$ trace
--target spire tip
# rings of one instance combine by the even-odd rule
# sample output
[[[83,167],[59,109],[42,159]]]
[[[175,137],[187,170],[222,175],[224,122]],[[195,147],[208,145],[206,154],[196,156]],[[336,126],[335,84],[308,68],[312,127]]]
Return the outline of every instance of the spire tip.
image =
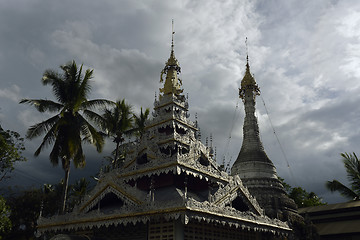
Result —
[[[246,48],[246,52],[247,58],[246,56],[247,65],[246,63],[247,67],[249,64],[248,55],[249,57],[248,50],[248,46],[247,42],[248,38],[246,37],[245,42]]]
[[[174,26],[174,19],[172,19],[172,38],[171,47],[171,51],[175,50],[174,49],[174,33],[175,35]]]

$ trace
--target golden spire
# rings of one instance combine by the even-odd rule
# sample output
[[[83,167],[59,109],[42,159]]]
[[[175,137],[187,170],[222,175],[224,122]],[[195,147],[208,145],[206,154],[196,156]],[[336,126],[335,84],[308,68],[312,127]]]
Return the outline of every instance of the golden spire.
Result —
[[[163,77],[166,73],[165,84],[164,82],[164,87],[160,89],[160,93],[161,92],[165,94],[179,94],[183,92],[183,89],[181,89],[182,82],[181,81],[178,77],[178,75],[181,71],[181,69],[178,61],[175,57],[174,50],[174,33],[175,35],[173,24],[173,19],[172,22],[172,32],[171,51],[170,56],[166,63],[165,67],[164,68],[161,72],[160,80],[161,84],[164,81]]]
[[[255,80],[250,71],[249,60],[248,62],[248,57],[247,55],[246,71],[244,76],[241,82],[241,88],[244,88],[252,86],[257,85]]]
[[[247,41],[247,37],[245,42],[246,44],[247,57],[246,58],[246,69],[245,74],[241,82],[241,89],[239,89],[239,94],[240,98],[244,98],[245,90],[249,89],[253,91],[256,94],[254,95],[258,95],[260,94],[260,90],[256,83],[256,82],[253,76],[250,71],[249,60],[248,56]]]

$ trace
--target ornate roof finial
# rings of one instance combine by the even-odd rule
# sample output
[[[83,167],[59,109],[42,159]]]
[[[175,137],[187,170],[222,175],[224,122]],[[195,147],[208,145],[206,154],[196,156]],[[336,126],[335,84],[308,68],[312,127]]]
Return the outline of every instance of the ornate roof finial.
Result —
[[[251,68],[249,66],[249,59],[248,46],[247,42],[248,38],[246,37],[245,43],[246,49],[246,56],[247,54],[246,59],[246,63],[247,61],[246,65],[247,69]]]
[[[246,38],[245,42],[247,55],[246,60],[246,69],[245,74],[241,82],[241,87],[239,90],[239,94],[240,98],[244,99],[245,90],[249,89],[253,91],[256,94],[254,95],[258,95],[260,94],[260,90],[256,83],[256,82],[253,76],[250,71],[249,60],[248,56],[248,52],[247,37]]]
[[[166,94],[179,94],[183,92],[183,89],[181,88],[182,82],[180,78],[178,78],[178,74],[182,71],[181,70],[178,60],[175,58],[174,49],[174,27],[173,25],[174,21],[172,19],[172,34],[171,47],[171,51],[169,59],[168,59],[164,68],[161,73],[160,80],[161,84],[165,79],[164,87],[160,89],[160,92]],[[164,74],[167,77],[163,78]]]

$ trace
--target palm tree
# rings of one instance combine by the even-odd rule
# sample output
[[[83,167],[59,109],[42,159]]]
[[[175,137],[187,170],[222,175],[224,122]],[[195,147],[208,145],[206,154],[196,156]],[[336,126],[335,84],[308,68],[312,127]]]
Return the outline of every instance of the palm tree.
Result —
[[[72,200],[72,204],[71,202],[72,207],[80,203],[84,196],[89,192],[90,182],[84,178],[82,178],[75,183],[76,184],[71,185],[70,197]]]
[[[56,72],[52,70],[46,70],[42,78],[42,85],[52,85],[52,91],[58,102],[45,99],[23,99],[19,103],[26,103],[34,106],[40,112],[56,112],[56,114],[48,119],[32,126],[28,129],[26,137],[32,139],[41,135],[45,134],[42,142],[34,155],[38,156],[42,150],[50,145],[54,145],[50,154],[50,160],[53,165],[58,165],[60,161],[65,172],[64,185],[62,196],[62,204],[61,213],[65,211],[71,160],[75,167],[85,167],[85,156],[83,152],[82,145],[83,141],[93,144],[99,153],[102,149],[104,142],[102,135],[89,123],[87,119],[93,119],[99,116],[92,110],[100,106],[104,106],[112,102],[104,99],[89,100],[87,99],[91,90],[90,83],[90,79],[92,78],[93,70],[87,69],[83,75],[82,69],[83,65],[78,68],[74,60],[60,67],[63,72],[62,74]]]
[[[113,168],[116,168],[118,164],[119,152],[119,148],[121,144],[124,140],[124,135],[129,135],[131,134],[133,118],[132,110],[132,106],[126,103],[124,99],[120,101],[116,101],[115,105],[112,109],[105,108],[104,112],[102,115],[102,119],[99,119],[99,122],[105,132],[107,136],[111,137],[116,144],[115,152],[113,162],[112,161]]]
[[[143,114],[143,110],[141,106],[141,111],[139,116],[138,116],[134,114],[134,129],[133,129],[136,135],[138,135],[141,139],[145,131],[145,123],[148,118],[149,114],[149,108],[146,108],[145,112]]]
[[[345,153],[341,153],[342,160],[344,164],[347,173],[347,177],[349,181],[351,186],[350,188],[346,186],[340,182],[336,180],[331,181],[327,181],[326,186],[331,192],[338,191],[343,196],[350,199],[355,200],[360,200],[360,162],[358,158],[355,153],[351,154]]]

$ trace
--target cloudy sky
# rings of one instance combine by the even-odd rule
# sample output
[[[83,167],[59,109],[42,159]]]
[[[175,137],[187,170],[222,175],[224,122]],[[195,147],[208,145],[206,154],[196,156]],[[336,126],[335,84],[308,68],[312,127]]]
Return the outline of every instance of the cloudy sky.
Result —
[[[225,155],[226,162],[233,162],[236,158],[242,143],[243,106],[238,97],[238,89],[245,69],[246,53],[245,38],[248,37],[248,51],[251,70],[261,90],[261,97],[257,97],[257,112],[262,140],[267,153],[276,166],[279,175],[293,186],[300,186],[309,191],[313,191],[329,203],[345,201],[339,195],[330,193],[323,187],[327,180],[337,179],[346,183],[346,174],[339,156],[341,152],[357,152],[360,144],[360,93],[360,3],[356,1],[301,1],[279,0],[245,1],[232,0],[162,1],[158,0],[146,1],[121,0],[87,1],[5,0],[0,2],[0,121],[3,128],[17,131],[24,136],[28,127],[49,117],[39,113],[30,106],[17,104],[21,98],[44,98],[53,99],[50,87],[41,85],[42,74],[47,69],[57,69],[61,65],[73,59],[87,67],[94,69],[91,98],[126,99],[138,111],[140,106],[152,108],[155,94],[158,93],[160,72],[170,54],[171,20],[175,20],[175,54],[181,65],[184,92],[189,94],[191,120],[197,113],[203,141],[212,134],[219,163]],[[40,142],[41,138],[32,141],[26,140],[26,152],[27,162],[19,164],[10,181],[6,185],[38,185],[45,182],[55,183],[64,176],[61,167],[52,167],[48,159],[48,150],[35,159],[33,154]],[[71,170],[71,180],[96,174],[104,155],[108,155],[114,146],[110,141],[102,154],[98,154],[91,147],[87,148],[87,167],[82,170]]]

